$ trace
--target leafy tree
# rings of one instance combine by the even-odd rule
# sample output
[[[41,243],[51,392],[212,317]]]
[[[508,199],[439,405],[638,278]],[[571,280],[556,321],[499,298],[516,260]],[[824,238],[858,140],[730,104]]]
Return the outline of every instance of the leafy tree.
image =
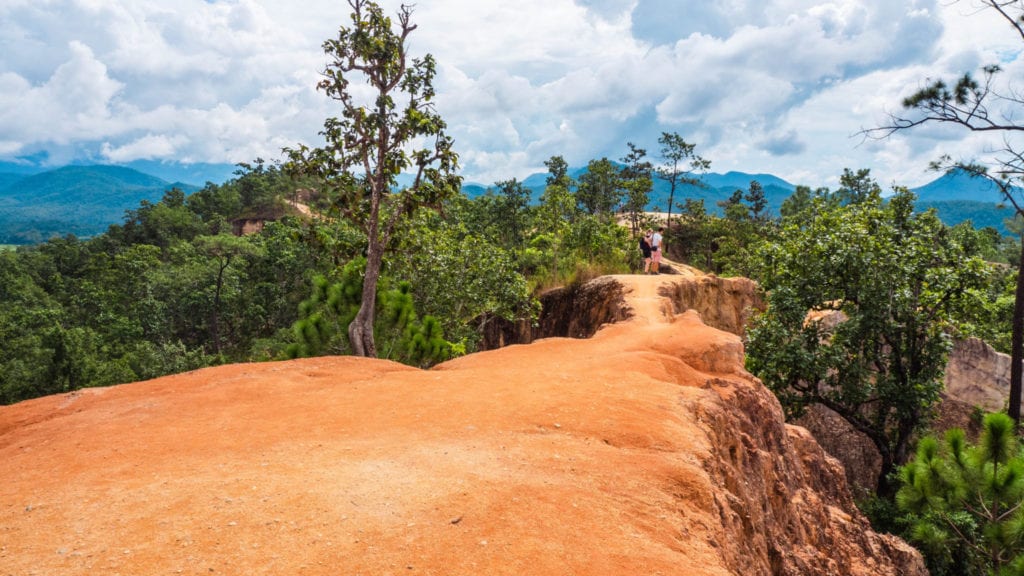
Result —
[[[725,200],[720,201],[716,204],[722,209],[726,219],[737,221],[745,219],[749,217],[749,208],[743,202],[744,193],[741,189],[737,189]]]
[[[206,232],[206,228],[200,218],[186,206],[184,192],[175,188],[166,192],[163,198],[156,205],[143,200],[138,209],[128,211],[123,224],[111,226],[107,233],[114,241],[123,245],[130,244],[150,244],[165,250],[169,249],[173,242],[178,239],[190,240],[195,237]]]
[[[256,254],[258,249],[246,239],[228,234],[222,234],[215,236],[203,236],[196,238],[195,243],[198,250],[213,261],[215,272],[214,288],[210,329],[214,354],[220,354],[222,337],[221,326],[221,317],[226,288],[225,282],[228,277],[227,272],[234,262],[252,257]]]
[[[545,180],[547,186],[560,186],[568,191],[572,194],[573,190],[577,183],[573,179],[568,173],[568,164],[563,157],[559,155],[554,155],[543,163],[548,170],[548,175]]]
[[[900,488],[896,496],[897,507],[908,514],[910,540],[922,547],[932,575],[1004,575],[1024,573],[1024,455],[1015,435],[1013,420],[1005,414],[993,413],[985,416],[980,441],[974,446],[968,444],[963,429],[948,430],[943,443],[933,436],[927,436],[919,442],[915,459],[899,469]]]
[[[312,279],[312,294],[299,305],[299,317],[293,326],[295,341],[288,349],[288,355],[293,358],[300,357],[309,357],[328,354],[340,355],[349,352],[346,331],[348,325],[356,315],[361,297],[361,282],[363,262],[359,259],[355,259],[342,268],[340,276],[335,282],[322,275],[318,275]]]
[[[327,353],[340,354],[349,351],[352,344],[347,338],[347,331],[343,328],[357,315],[361,305],[361,285],[366,263],[365,259],[358,258],[346,265],[337,281],[332,281],[322,275],[314,278],[312,295],[300,305],[300,317],[293,327],[295,342],[287,349],[290,357],[308,357]],[[444,339],[440,323],[431,316],[419,319],[416,313],[409,282],[401,282],[394,288],[388,288],[384,282],[378,284],[382,289],[379,295],[379,316],[375,320],[375,329],[382,342],[382,357],[422,366],[442,361],[464,351]]]
[[[870,169],[861,169],[856,172],[851,171],[849,168],[844,168],[843,174],[840,178],[840,187],[834,194],[836,198],[842,204],[859,203],[881,196],[882,189],[870,175]]]
[[[885,138],[897,132],[931,124],[951,124],[976,133],[988,132],[1003,135],[1002,146],[989,161],[981,162],[966,160],[956,161],[945,155],[932,165],[937,169],[962,170],[971,175],[988,179],[996,184],[1004,197],[1019,215],[1024,215],[1024,150],[1019,139],[1010,137],[1024,130],[1024,122],[1020,122],[1020,110],[1024,103],[1018,91],[1008,84],[1000,85],[998,81],[1003,70],[999,63],[982,66],[980,78],[967,71],[950,85],[945,79],[930,80],[926,85],[902,101],[903,114],[891,114],[886,125],[864,131],[864,135]],[[1011,378],[1008,412],[1015,422],[1020,423],[1024,353],[1024,248],[1019,253],[1018,272],[1012,321]],[[1024,41],[1024,4],[1018,0],[978,0],[981,7],[996,12]]]
[[[703,199],[696,200],[688,197],[680,207],[681,211],[678,227],[669,231],[673,236],[673,240],[677,253],[681,255],[682,260],[705,271],[713,271],[713,259],[716,247],[714,240],[715,236],[711,226],[713,216],[708,213]]]
[[[229,221],[240,214],[242,210],[242,200],[238,188],[226,183],[222,185],[211,183],[207,183],[203,188],[187,197],[185,202],[189,209],[198,216],[201,221],[207,224],[207,233],[217,234],[223,232],[230,232]]]
[[[961,333],[965,336],[976,336],[1000,352],[1008,353],[1011,347],[1015,284],[1017,271],[1007,266],[993,266],[989,279],[984,286],[967,290],[963,307],[958,315]],[[975,230],[968,221],[951,228],[950,233],[953,240],[961,244],[968,251],[989,262],[999,262],[1002,257],[997,251],[997,246],[1003,243],[1003,239],[992,229]],[[991,236],[993,231],[997,237]]]
[[[625,265],[631,256],[639,254],[634,242],[630,237],[629,232],[614,219],[606,215],[585,215],[575,219],[565,233],[564,244],[565,248],[571,251],[578,261],[578,268],[588,268],[591,272],[601,274],[625,272],[629,270]]]
[[[950,342],[949,331],[967,290],[984,284],[986,267],[979,259],[968,256],[949,234],[933,212],[913,213],[913,193],[900,188],[887,204],[874,196],[860,203],[829,209],[815,209],[813,218],[802,226],[792,223],[784,226],[777,241],[765,244],[758,254],[761,284],[767,291],[768,309],[756,319],[748,332],[747,367],[777,393],[788,415],[797,416],[810,404],[822,404],[837,413],[874,443],[883,462],[878,480],[880,495],[891,495],[890,473],[907,458],[913,433],[927,422],[943,385],[942,377]],[[841,321],[829,329],[824,321],[830,317]]]
[[[230,184],[237,188],[241,207],[255,213],[270,209],[279,202],[294,189],[288,177],[283,175],[277,165],[266,166],[265,161],[261,158],[257,158],[254,165],[247,163],[238,163],[239,168],[235,172],[236,178]]]
[[[640,229],[640,221],[648,203],[653,185],[653,165],[646,159],[646,150],[631,143],[627,143],[630,152],[621,159],[624,165],[620,173],[621,184],[625,191],[625,202],[624,209],[629,216],[632,234],[636,236]]]
[[[611,214],[621,201],[623,185],[618,167],[605,157],[599,160],[591,160],[588,164],[586,172],[580,175],[576,197],[579,204],[583,211],[589,214]]]
[[[523,248],[529,214],[530,191],[520,182],[513,178],[513,179],[496,183],[500,201],[496,207],[495,214],[499,224],[499,231],[500,245],[518,252]]]
[[[798,185],[792,194],[784,200],[780,208],[780,214],[784,223],[795,223],[799,225],[813,220],[815,216],[815,210],[826,209],[831,209],[839,204],[838,200],[835,195],[830,192],[828,188],[823,187],[813,190],[809,187],[804,185]]]
[[[239,298],[244,305],[238,310],[240,331],[255,338],[265,337],[285,327],[290,327],[295,320],[299,303],[308,295],[310,282],[314,274],[334,269],[339,261],[346,261],[357,255],[364,241],[360,233],[344,222],[321,219],[302,220],[295,218],[286,218],[268,223],[260,234],[247,236],[253,247],[252,254],[246,257],[246,282],[240,286]],[[319,240],[331,242],[328,246],[320,245]],[[346,235],[351,237],[345,242]]]
[[[541,197],[536,215],[537,235],[531,242],[534,247],[544,247],[550,254],[550,270],[552,282],[557,282],[559,275],[559,258],[564,237],[576,217],[577,209],[572,190],[575,181],[567,174],[568,165],[561,156],[554,156],[544,163],[549,170],[546,187]]]
[[[348,0],[352,11],[350,27],[340,27],[338,37],[324,42],[325,53],[332,58],[318,87],[342,106],[342,118],[327,118],[323,129],[326,147],[310,149],[304,145],[288,152],[293,171],[315,175],[337,194],[346,211],[346,215],[361,226],[367,238],[366,264],[359,310],[347,329],[355,355],[377,356],[373,327],[376,315],[377,291],[384,256],[399,221],[419,206],[435,206],[458,189],[457,158],[444,122],[433,106],[435,62],[431,55],[410,59],[407,49],[408,35],[417,27],[411,23],[412,7],[403,5],[399,10],[397,31],[376,3],[364,0]],[[411,167],[414,172],[412,183],[398,189],[396,176]],[[373,96],[365,102],[359,98],[364,92],[351,86],[360,79]],[[410,153],[407,148],[425,140],[428,146]]]
[[[60,391],[59,385],[47,378],[48,367],[53,352],[52,348],[47,348],[43,335],[59,326],[64,320],[62,307],[32,277],[32,266],[39,266],[45,258],[41,255],[22,252],[0,251],[0,339],[5,343],[0,348],[0,402],[9,403]]]
[[[670,187],[666,222],[667,226],[671,227],[671,218],[675,192],[680,185],[687,185],[702,186],[703,184],[699,177],[694,177],[693,173],[703,173],[710,169],[711,162],[695,154],[696,143],[687,143],[678,133],[663,132],[657,141],[661,145],[660,154],[665,164],[655,169],[657,176],[668,183]]]
[[[403,230],[397,250],[404,255],[389,272],[396,277],[409,281],[415,289],[412,294],[417,311],[437,319],[446,337],[453,341],[464,343],[468,350],[472,350],[486,322],[495,317],[502,317],[508,320],[533,319],[534,305],[525,276],[519,271],[522,265],[513,249],[491,244],[485,236],[470,229],[462,217],[467,204],[456,203],[446,209],[444,216],[430,211],[419,211]]]

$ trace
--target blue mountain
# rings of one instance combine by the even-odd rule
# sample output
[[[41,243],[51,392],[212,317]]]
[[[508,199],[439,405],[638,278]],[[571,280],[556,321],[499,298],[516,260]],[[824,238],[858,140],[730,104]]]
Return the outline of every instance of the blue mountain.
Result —
[[[220,184],[234,177],[234,173],[238,168],[237,164],[215,163],[189,163],[152,160],[136,160],[120,166],[162,179],[168,182],[181,182],[197,186],[202,186],[209,182]],[[25,160],[20,162],[0,161],[0,189],[4,188],[6,183],[15,178],[34,175],[54,170],[54,167],[41,164],[35,160]],[[68,166],[91,167],[97,165],[76,163]]]
[[[103,232],[112,224],[121,222],[127,210],[138,208],[143,200],[153,203],[158,202],[169,188],[179,188],[187,194],[195,191],[199,187],[178,182],[173,183],[123,166],[102,166],[69,166],[12,179],[0,179],[0,243],[38,242],[54,235],[75,234],[81,236],[90,236]]]
[[[1014,217],[1015,211],[1012,207],[991,202],[983,202],[967,200],[943,200],[939,201],[919,201],[915,203],[915,209],[921,211],[934,208],[941,221],[948,226],[953,226],[969,220],[973,227],[979,229],[989,227],[996,229],[1003,235],[1011,235],[1005,223]]]
[[[926,185],[913,189],[921,202],[963,201],[1001,203],[1004,199],[999,189],[995,184],[983,177],[974,177],[963,171],[958,170],[946,173]]]
[[[28,162],[0,162],[0,243],[38,242],[51,236],[72,233],[83,237],[104,232],[109,225],[122,222],[126,210],[137,208],[142,200],[157,203],[172,186],[191,194],[206,182],[221,183],[233,178],[236,166],[224,164],[187,164],[138,160],[127,166],[75,165],[49,170]],[[1002,198],[997,188],[986,180],[955,172],[940,176],[933,181],[913,190],[918,196],[917,209],[935,208],[943,221],[950,226],[969,219],[976,227],[993,226],[1006,235],[1003,220],[1013,215],[1013,209],[1000,206]],[[737,190],[747,191],[752,181],[758,181],[766,192],[769,214],[778,215],[781,204],[796,189],[793,184],[770,174],[731,171],[723,174],[709,173],[701,176],[702,185],[680,185],[672,201],[677,205],[688,199],[703,201],[708,212],[721,213],[718,203],[728,198]],[[648,210],[664,211],[668,208],[669,183],[655,178]],[[521,181],[531,192],[532,202],[538,203],[546,185],[547,173],[535,173]],[[484,194],[495,186],[466,182],[462,191],[471,198]],[[569,169],[569,175],[576,179],[586,172],[586,166]]]
[[[752,181],[757,181],[764,187],[772,186],[792,192],[795,188],[795,186],[784,180],[773,175],[767,174],[750,174],[741,172],[731,171],[724,174],[708,173],[701,178],[704,183],[713,188],[727,188],[731,190],[739,189],[746,190],[748,189]]]
[[[47,169],[31,162],[22,162],[0,161],[0,173],[10,174],[24,176],[35,174],[45,171]]]
[[[1005,198],[997,185],[983,177],[973,177],[965,172],[957,170],[945,174],[923,186],[913,189],[918,198],[915,206],[918,210],[935,209],[940,219],[947,225],[952,226],[968,221],[976,228],[993,227],[1005,236],[1010,234],[1004,222],[1014,217],[1015,211],[1011,206],[1005,205]],[[1024,191],[1016,187],[1012,192],[1017,199],[1024,197]]]
[[[124,165],[140,172],[154,176],[169,182],[181,182],[202,187],[207,183],[221,184],[235,177],[235,172],[239,169],[237,164],[215,163],[189,163],[143,160],[137,160]]]

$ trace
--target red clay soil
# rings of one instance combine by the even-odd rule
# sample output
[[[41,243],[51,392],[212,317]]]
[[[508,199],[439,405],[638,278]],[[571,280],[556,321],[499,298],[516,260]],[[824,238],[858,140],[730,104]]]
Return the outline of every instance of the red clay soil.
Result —
[[[670,318],[657,289],[663,277],[624,277],[636,319],[603,328],[590,340],[551,339],[472,355],[424,371],[385,361],[338,357],[218,367],[154,380],[37,399],[0,409],[0,574],[143,574],[408,575],[728,574],[714,538],[721,521],[708,508],[714,492],[702,467],[710,452],[708,435],[694,417],[693,398],[707,393],[707,374],[741,370],[736,359],[741,350],[737,337],[703,326],[694,312]]]

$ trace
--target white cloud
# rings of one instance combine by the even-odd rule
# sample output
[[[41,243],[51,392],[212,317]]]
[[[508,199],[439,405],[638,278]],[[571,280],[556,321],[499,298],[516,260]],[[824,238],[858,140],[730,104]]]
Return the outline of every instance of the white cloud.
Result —
[[[174,157],[179,147],[187,142],[186,138],[180,135],[174,136],[148,134],[142,137],[123,145],[115,147],[105,141],[101,147],[102,156],[111,162],[118,163],[128,162],[139,159],[149,159]]]
[[[543,170],[543,161],[556,154],[579,166],[596,157],[621,158],[628,140],[655,152],[661,131],[678,131],[721,171],[771,172],[810,185],[833,182],[845,167],[870,167],[882,182],[896,177],[916,184],[933,177],[924,169],[938,151],[973,153],[993,144],[949,130],[931,127],[884,141],[861,142],[854,133],[877,122],[928,76],[955,74],[998,59],[1007,64],[1007,77],[1021,77],[1015,60],[1022,43],[993,13],[971,13],[968,0],[949,4],[941,0],[723,0],[715,2],[664,0],[430,0],[414,7],[413,54],[433,53],[439,64],[437,105],[455,138],[467,179],[486,183]],[[348,22],[348,5],[336,0],[310,0],[299,7],[289,0],[48,0],[7,0],[0,7],[0,159],[46,151],[58,158],[86,155],[111,161],[150,158],[211,162],[236,162],[279,157],[282,146],[316,142],[324,118],[337,113],[333,102],[313,89],[325,61],[320,44]],[[393,14],[403,0],[383,0],[384,9]]]
[[[106,68],[86,45],[73,41],[69,44],[70,59],[58,67],[43,85],[33,86],[24,78],[10,71],[0,75],[0,129],[6,136],[24,142],[38,139],[64,144],[80,139],[93,139],[104,135],[112,115],[111,109],[123,85],[109,76]]]

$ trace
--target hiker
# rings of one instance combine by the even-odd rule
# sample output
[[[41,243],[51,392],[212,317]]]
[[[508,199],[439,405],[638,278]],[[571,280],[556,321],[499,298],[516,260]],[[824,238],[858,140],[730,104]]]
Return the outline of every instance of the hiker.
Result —
[[[639,245],[644,263],[643,273],[646,274],[649,272],[652,259],[652,248],[651,244],[652,238],[652,230],[647,230],[644,236],[641,237],[639,241]]]
[[[660,263],[662,256],[662,242],[663,238],[662,233],[664,230],[663,226],[658,228],[651,238],[651,249],[652,261],[651,274],[658,274],[660,271]]]

